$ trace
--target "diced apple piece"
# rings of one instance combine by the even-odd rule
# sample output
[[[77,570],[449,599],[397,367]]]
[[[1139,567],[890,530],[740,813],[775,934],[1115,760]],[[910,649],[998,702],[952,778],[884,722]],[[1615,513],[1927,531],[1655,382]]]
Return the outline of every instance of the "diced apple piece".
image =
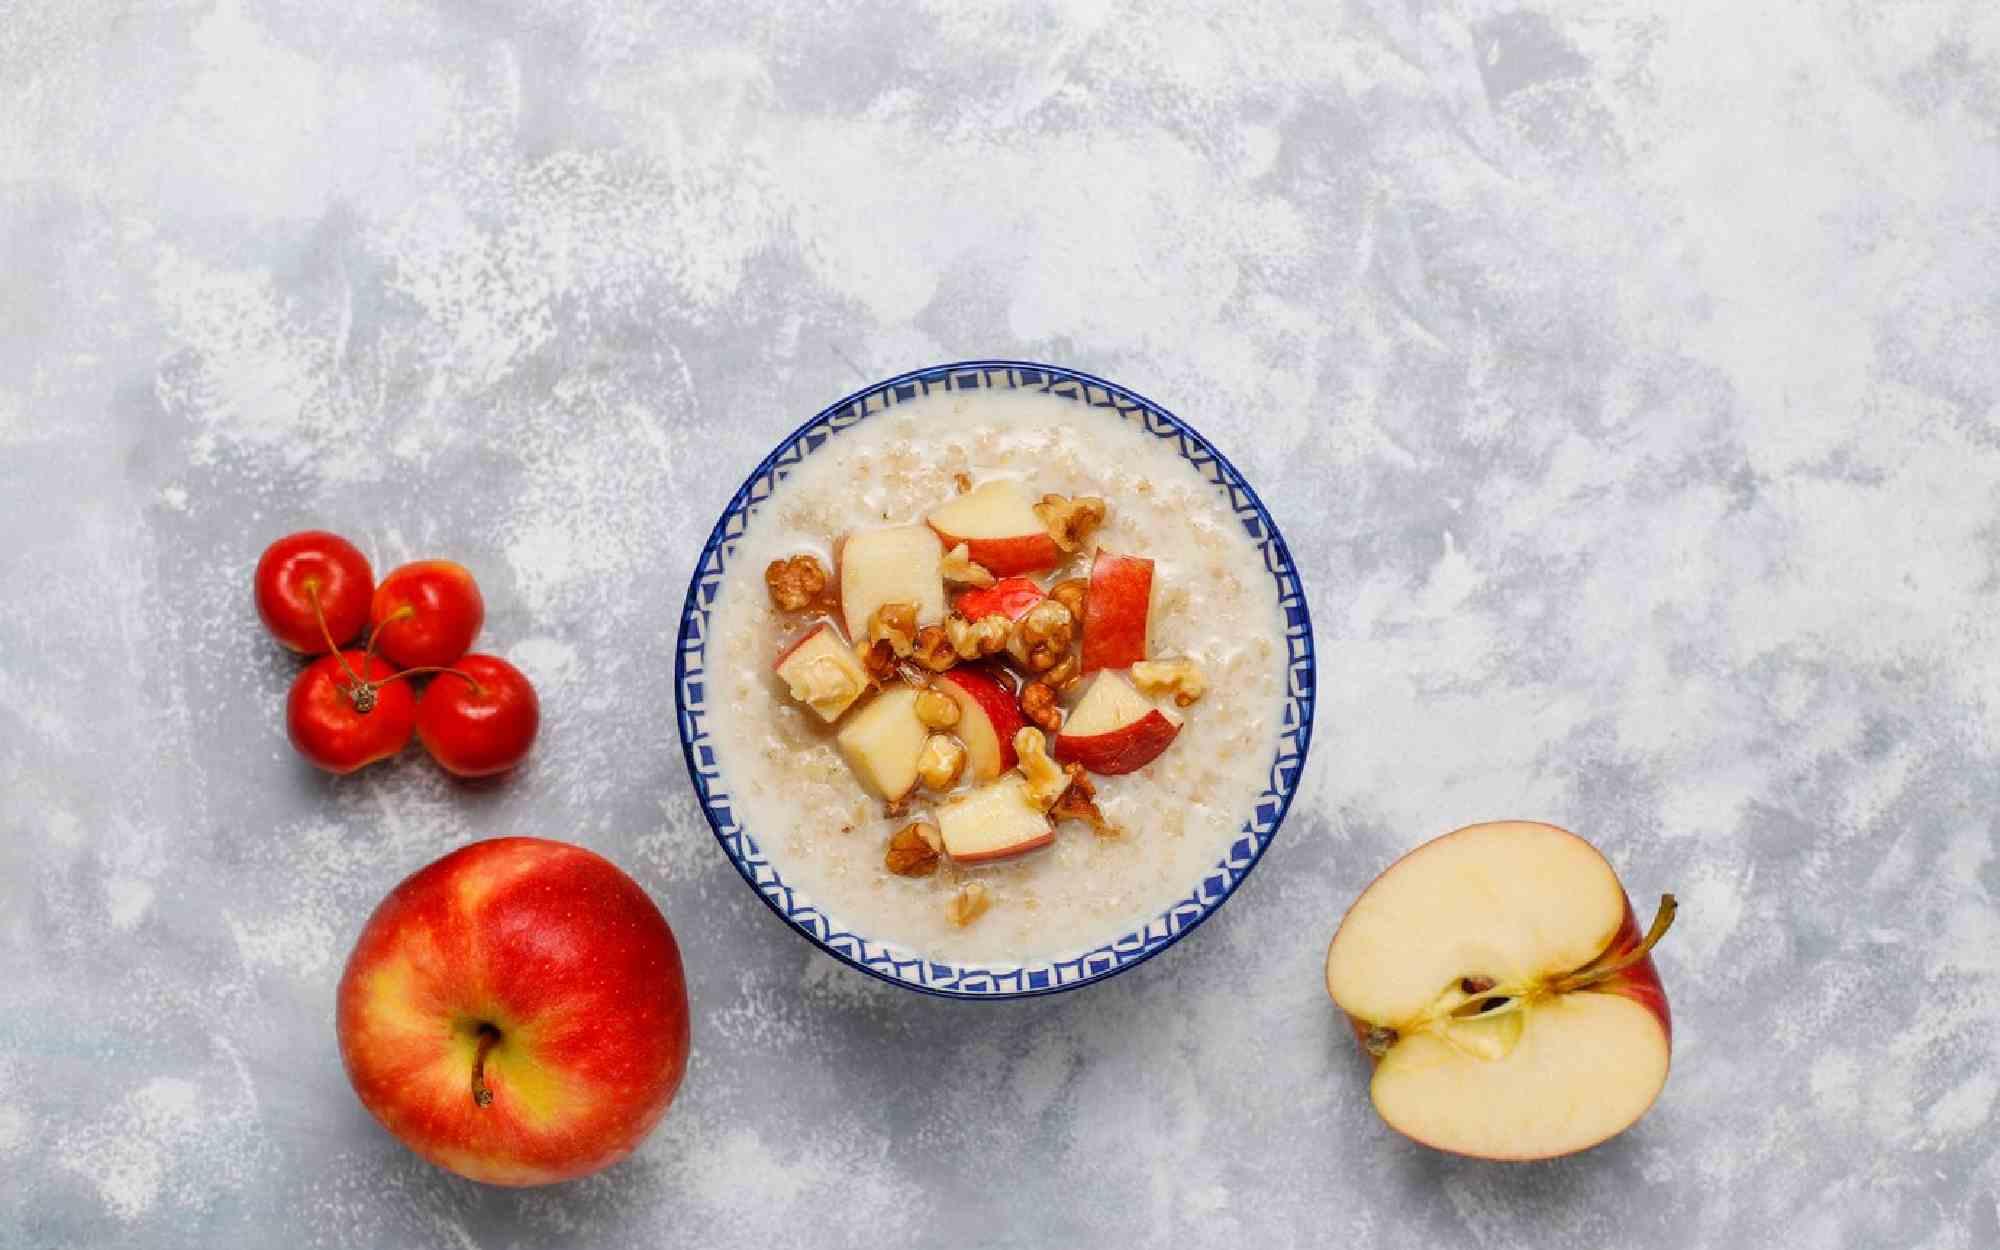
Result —
[[[1118,671],[1101,671],[1064,723],[1060,734],[1056,737],[1052,754],[1058,762],[1081,764],[1086,770],[1103,776],[1134,772],[1152,762],[1172,743],[1183,723],[1182,717],[1145,699]]]
[[[972,590],[961,594],[953,605],[955,611],[970,620],[977,620],[990,615],[1001,615],[1010,620],[1017,620],[1047,596],[1045,590],[1032,579],[1024,576],[1014,576],[1000,580],[990,587]]]
[[[994,479],[948,501],[930,514],[929,523],[948,549],[965,543],[971,559],[999,578],[1053,567],[1062,559],[1060,549],[1036,513],[1028,493],[1019,482],[1009,479]]]
[[[1154,562],[1146,558],[1116,554],[1100,549],[1093,561],[1082,626],[1081,660],[1084,672],[1125,668],[1148,657]]]
[[[937,537],[926,526],[910,525],[858,531],[848,535],[837,549],[838,579],[842,616],[849,638],[866,638],[869,619],[882,604],[904,602],[916,605],[918,624],[939,624],[945,616],[944,587],[938,568],[940,550]]]
[[[836,736],[837,745],[853,772],[868,790],[885,801],[894,802],[909,794],[918,780],[919,763],[930,731],[916,715],[915,704],[919,691],[906,685],[890,686],[854,714]]]
[[[1056,832],[1045,813],[1031,801],[1026,780],[1017,772],[1009,772],[938,807],[937,821],[947,853],[960,864],[980,863],[1014,856],[1051,844]]]
[[[989,781],[1014,768],[1017,760],[1013,743],[1015,734],[1025,722],[1014,695],[989,674],[975,667],[959,666],[936,676],[934,687],[951,697],[959,705],[960,717],[953,730],[967,750],[967,775],[975,781]]]
[[[1376,1064],[1371,1091],[1376,1110],[1391,1127],[1424,1144],[1463,1155],[1513,1161],[1549,1158],[1588,1148],[1630,1127],[1654,1103],[1667,1077],[1672,1039],[1667,1001],[1649,951],[1673,917],[1671,895],[1643,939],[1622,885],[1604,857],[1584,840],[1552,825],[1501,821],[1465,828],[1422,845],[1383,871],[1350,908],[1328,950],[1327,987]]]
[[[826,723],[833,723],[864,693],[869,680],[853,652],[832,625],[822,622],[809,631],[774,663],[775,674],[788,685],[792,698],[808,707]]]

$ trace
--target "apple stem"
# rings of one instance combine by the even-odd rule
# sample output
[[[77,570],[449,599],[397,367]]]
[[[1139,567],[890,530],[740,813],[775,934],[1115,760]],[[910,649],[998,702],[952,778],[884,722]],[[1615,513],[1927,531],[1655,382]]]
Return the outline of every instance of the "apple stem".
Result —
[[[1677,913],[1677,902],[1673,893],[1665,893],[1647,933],[1638,946],[1613,962],[1597,967],[1583,969],[1564,978],[1553,987],[1556,993],[1571,992],[1597,984],[1648,958],[1652,949],[1671,927]]]
[[[487,692],[470,674],[459,669],[446,666],[422,666],[413,668],[403,669],[384,679],[376,685],[385,685],[407,676],[436,673],[448,673],[458,676],[468,682],[477,696],[484,698]]]
[[[363,679],[349,664],[339,646],[335,643],[325,619],[318,591],[318,582],[316,578],[308,578],[303,585],[315,614],[315,618],[329,650],[336,658],[339,665],[347,674],[354,686],[358,687],[366,684]],[[366,711],[374,705],[371,698],[368,707],[358,707],[358,711]]]
[[[369,635],[363,660],[374,657],[379,639],[380,630],[387,624],[416,615],[411,605],[405,604],[373,626]]]
[[[489,1106],[493,1100],[493,1093],[484,1080],[484,1066],[490,1050],[501,1040],[501,1033],[491,1024],[482,1022],[478,1028],[478,1047],[474,1059],[471,1077],[471,1090],[474,1103],[481,1108]]]

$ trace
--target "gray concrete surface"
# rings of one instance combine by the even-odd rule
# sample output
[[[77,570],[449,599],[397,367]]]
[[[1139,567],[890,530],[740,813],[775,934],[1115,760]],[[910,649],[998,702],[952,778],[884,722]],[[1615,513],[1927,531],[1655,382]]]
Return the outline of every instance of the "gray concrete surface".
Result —
[[[1991,1247],[2000,1244],[2000,880],[1993,815],[2000,802],[2000,11],[1988,3],[1352,3],[742,4],[74,0],[0,6],[0,1244],[8,1247],[1081,1246]],[[671,632],[693,554],[730,489],[780,434],[839,393],[912,365],[980,354],[1038,357],[1097,371],[1153,396],[1205,429],[1261,488],[1302,563],[1322,653],[1319,729],[1303,796],[1274,851],[1220,918],[1166,957],[1088,993],[995,1008],[926,1001],[842,970],[784,930],[724,864],[692,802],[671,726]],[[633,1161],[587,1182],[540,1192],[490,1191],[431,1170],[375,1128],[346,1088],[332,1039],[330,989],[365,912],[404,873],[467,839],[508,832],[564,836],[613,855],[658,897],[685,945],[696,1015],[694,1062],[679,1105]],[[1552,819],[1597,839],[1640,899],[1675,888],[1684,916],[1660,957],[1679,1028],[1672,1083],[1637,1130],[1581,1158],[1516,1169],[1439,1157],[1386,1133],[1318,979],[1324,944],[1345,904],[1394,854],[1458,823],[1506,815]],[[295,663],[265,642],[248,603],[250,568],[267,539],[308,523],[349,532],[379,561],[447,554],[477,570],[492,609],[485,639],[539,681],[548,717],[533,766],[502,786],[451,786],[417,754],[345,781],[315,776],[285,746],[280,709]]]

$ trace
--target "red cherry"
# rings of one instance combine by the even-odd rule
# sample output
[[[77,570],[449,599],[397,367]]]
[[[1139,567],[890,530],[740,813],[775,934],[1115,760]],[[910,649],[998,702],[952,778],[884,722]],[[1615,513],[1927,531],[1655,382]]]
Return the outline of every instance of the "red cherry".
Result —
[[[304,531],[283,537],[266,548],[257,565],[253,583],[256,607],[269,632],[285,647],[302,654],[322,654],[355,638],[367,623],[374,582],[372,567],[363,553],[345,539],[325,531]]]
[[[374,592],[371,613],[376,649],[404,668],[449,667],[469,650],[484,621],[484,601],[470,572],[458,563],[444,560],[426,560],[403,565],[386,576]]]
[[[510,770],[526,756],[536,736],[539,723],[539,700],[527,677],[507,661],[490,655],[468,654],[459,659],[453,670],[435,676],[416,707],[416,734],[427,750],[447,771],[461,777],[483,777]]]
[[[380,658],[350,651],[325,656],[305,668],[294,682],[288,699],[287,724],[293,747],[315,766],[336,774],[345,774],[400,752],[413,735],[417,702],[406,680],[394,680],[397,670]]]

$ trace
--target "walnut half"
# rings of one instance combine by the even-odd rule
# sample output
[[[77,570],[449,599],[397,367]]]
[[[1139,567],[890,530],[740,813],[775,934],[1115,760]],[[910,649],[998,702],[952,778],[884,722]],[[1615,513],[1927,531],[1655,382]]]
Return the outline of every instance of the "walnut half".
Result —
[[[1028,784],[1029,798],[1040,810],[1047,812],[1070,785],[1070,779],[1062,767],[1048,755],[1046,737],[1040,729],[1029,726],[1017,731],[1013,743],[1017,756],[1017,765]]]
[[[1018,701],[1021,712],[1032,723],[1050,734],[1060,730],[1063,720],[1063,713],[1057,703],[1055,691],[1044,681],[1038,679],[1026,683],[1021,690]]]
[[[1034,605],[1015,622],[1006,645],[1011,656],[1032,674],[1046,672],[1056,667],[1069,651],[1075,638],[1076,622],[1069,610],[1053,599],[1045,598]]]
[[[936,827],[926,822],[913,822],[892,834],[886,848],[884,863],[887,870],[898,875],[913,877],[932,875],[938,867],[942,849],[941,837]]]
[[[810,554],[799,554],[788,558],[772,561],[765,570],[767,589],[773,605],[786,612],[804,611],[822,603],[828,587],[828,574],[817,558]]]
[[[1069,764],[1064,767],[1069,783],[1048,813],[1054,821],[1079,820],[1087,823],[1099,838],[1111,838],[1121,836],[1121,831],[1107,820],[1095,801],[1095,785],[1079,764]]]
[[[1199,700],[1206,691],[1207,682],[1198,665],[1190,657],[1154,661],[1142,660],[1130,665],[1130,675],[1134,684],[1144,693],[1155,696],[1171,693],[1177,706],[1184,708]]]
[[[933,733],[925,741],[918,761],[918,778],[927,789],[939,793],[947,791],[956,783],[967,761],[967,750],[957,737],[944,733]]]
[[[1034,507],[1034,511],[1058,546],[1064,553],[1073,553],[1081,548],[1088,538],[1106,519],[1108,512],[1104,499],[1083,495],[1073,498],[1047,493]]]
[[[1008,617],[995,613],[974,621],[954,612],[944,626],[948,639],[960,659],[972,660],[995,654],[1007,646],[1011,628]]]
[[[897,657],[909,657],[913,651],[917,629],[917,607],[914,603],[893,602],[880,605],[870,617],[867,626],[867,637],[872,642],[887,642]]]

